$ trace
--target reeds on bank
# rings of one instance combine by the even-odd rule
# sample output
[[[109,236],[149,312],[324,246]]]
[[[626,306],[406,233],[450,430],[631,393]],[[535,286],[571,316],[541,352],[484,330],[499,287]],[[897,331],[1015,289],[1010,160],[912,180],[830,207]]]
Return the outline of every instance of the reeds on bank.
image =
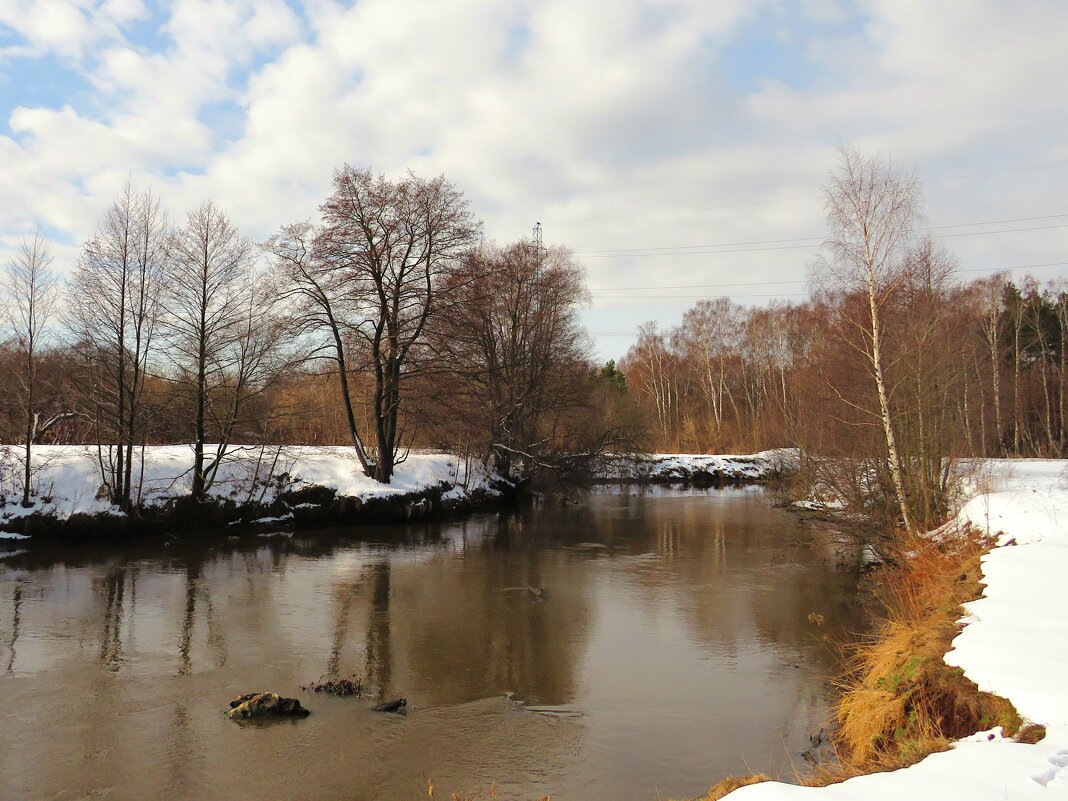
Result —
[[[873,579],[884,611],[873,633],[855,645],[840,683],[842,694],[836,706],[833,742],[834,758],[797,777],[798,784],[820,787],[859,775],[906,767],[935,752],[949,749],[954,740],[1001,725],[1006,737],[1020,733],[1022,720],[1009,701],[981,690],[959,670],[943,661],[964,615],[963,604],[982,597],[980,558],[994,543],[974,530],[946,528],[936,537],[914,537],[901,548],[905,556],[897,565],[881,567]],[[715,785],[701,801],[716,801],[739,787],[768,780],[767,776],[730,777]],[[1026,727],[1019,739],[1036,736],[1030,727]]]

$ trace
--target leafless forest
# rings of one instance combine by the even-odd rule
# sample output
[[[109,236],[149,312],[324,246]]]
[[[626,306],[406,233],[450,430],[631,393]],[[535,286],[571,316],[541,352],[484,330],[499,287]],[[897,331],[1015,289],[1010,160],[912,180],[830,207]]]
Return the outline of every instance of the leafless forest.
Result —
[[[7,326],[2,341],[0,440],[28,450],[30,443],[108,443],[105,482],[116,504],[129,507],[134,449],[146,444],[192,442],[196,453],[194,495],[207,491],[224,449],[240,443],[352,444],[369,475],[386,482],[411,447],[439,447],[524,468],[561,471],[603,451],[748,452],[780,446],[800,447],[803,453],[870,461],[886,484],[889,514],[911,527],[939,517],[948,456],[1063,455],[1068,444],[1068,285],[967,272],[937,240],[916,235],[923,221],[922,199],[915,178],[880,160],[847,151],[826,185],[827,243],[812,270],[811,297],[803,303],[748,307],[724,297],[701,300],[671,329],[649,321],[619,363],[595,364],[580,317],[589,300],[583,269],[564,247],[538,248],[529,240],[493,245],[461,192],[443,177],[388,179],[349,166],[338,170],[317,219],[285,226],[266,243],[254,244],[211,202],[171,221],[153,193],[128,185],[83,244],[77,264],[60,270],[42,233],[34,233],[6,257]]]

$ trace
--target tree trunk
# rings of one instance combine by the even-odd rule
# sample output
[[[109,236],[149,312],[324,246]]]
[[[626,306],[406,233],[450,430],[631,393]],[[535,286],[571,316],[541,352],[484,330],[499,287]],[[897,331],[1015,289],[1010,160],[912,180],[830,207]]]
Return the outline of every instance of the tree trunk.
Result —
[[[908,508],[902,475],[889,407],[881,359],[881,341],[878,310],[876,301],[874,276],[869,271],[868,291],[872,333],[872,351],[870,356],[875,377],[880,409],[880,413],[888,454],[888,464],[904,528],[909,534],[914,531]]]
[[[33,343],[31,338],[28,345],[27,356],[27,374],[26,423],[25,452],[24,479],[22,506],[27,507],[31,506],[30,496],[32,471],[31,460],[35,426],[34,403],[35,367],[34,360]]]
[[[208,257],[205,244],[203,281],[201,287],[201,296],[198,338],[198,351],[197,374],[195,393],[195,406],[194,459],[191,495],[198,502],[203,501],[206,490],[204,467],[204,450],[206,434],[205,422],[207,398],[207,377],[206,373],[207,351],[207,307]]]

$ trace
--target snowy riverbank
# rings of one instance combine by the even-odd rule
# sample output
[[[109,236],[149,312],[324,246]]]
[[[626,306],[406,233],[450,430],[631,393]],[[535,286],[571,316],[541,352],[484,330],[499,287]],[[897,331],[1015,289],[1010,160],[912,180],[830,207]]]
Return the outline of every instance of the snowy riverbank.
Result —
[[[1034,746],[1005,740],[996,732],[984,733],[957,743],[950,751],[933,754],[914,766],[898,771],[857,777],[822,789],[770,783],[741,788],[728,796],[734,801],[848,800],[853,801],[964,801],[1068,798],[1068,621],[1068,461],[1016,460],[988,462],[989,490],[975,495],[962,509],[959,517],[998,537],[998,545],[982,558],[984,597],[968,605],[964,629],[954,640],[945,662],[960,667],[980,688],[1011,700],[1025,720],[1046,725],[1046,738]]]
[[[727,483],[757,483],[775,478],[796,467],[798,452],[790,449],[775,449],[747,455],[669,454],[642,454],[607,458],[595,477],[598,482],[690,483],[708,485]]]
[[[490,476],[476,463],[466,470],[461,460],[447,453],[413,452],[399,465],[389,486],[365,477],[351,447],[273,446],[237,448],[228,453],[208,494],[218,505],[236,509],[261,509],[286,519],[339,499],[348,499],[347,509],[373,502],[407,499],[434,491],[437,501],[460,502],[476,494],[493,494]],[[26,518],[65,522],[73,518],[123,518],[122,512],[110,504],[103,487],[97,446],[38,446],[34,448],[34,505],[28,509],[20,506],[21,451],[10,446],[0,450],[0,530],[18,529]],[[189,444],[146,447],[142,463],[140,449],[134,451],[134,501],[148,512],[162,510],[190,493],[193,452]],[[301,497],[321,488],[319,502]],[[266,519],[259,522],[281,522]]]
[[[270,446],[234,448],[225,458],[208,493],[217,506],[228,509],[227,523],[239,517],[246,522],[280,522],[291,518],[346,517],[354,504],[383,507],[390,501],[408,500],[433,492],[438,505],[454,505],[475,497],[493,496],[493,478],[478,461],[466,466],[451,453],[413,452],[398,467],[390,485],[379,484],[363,474],[352,448],[336,446]],[[95,446],[35,446],[34,451],[34,505],[26,509],[20,505],[22,464],[20,448],[0,447],[0,530],[21,530],[30,519],[60,524],[72,520],[117,520],[125,515],[108,501],[100,464],[108,455]],[[764,481],[781,474],[796,460],[795,452],[780,450],[740,456],[685,454],[658,454],[610,457],[596,481],[683,482],[704,485]],[[134,450],[134,504],[151,514],[159,514],[190,494],[193,451],[190,445],[147,446],[142,461],[140,448]],[[350,501],[344,510],[323,511],[340,498]],[[396,504],[391,517],[403,516],[407,510]],[[250,521],[247,512],[262,513],[258,521]]]

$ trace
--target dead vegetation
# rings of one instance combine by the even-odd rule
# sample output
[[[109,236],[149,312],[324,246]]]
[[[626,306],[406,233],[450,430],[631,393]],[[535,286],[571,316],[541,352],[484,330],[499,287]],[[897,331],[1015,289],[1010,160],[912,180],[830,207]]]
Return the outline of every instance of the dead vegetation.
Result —
[[[843,695],[837,709],[838,730],[835,739],[841,765],[838,770],[868,772],[873,765],[899,766],[913,763],[930,753],[948,748],[951,741],[1000,724],[1008,735],[1016,734],[1022,723],[1013,706],[1004,699],[979,690],[958,668],[947,666],[943,658],[959,628],[962,604],[981,597],[980,557],[993,543],[972,532],[955,532],[937,542],[915,537],[908,560],[901,567],[884,572],[882,594],[888,615],[872,638],[858,646],[843,684]]]
[[[918,762],[931,753],[947,750],[954,740],[998,726],[1019,742],[1038,742],[1045,734],[1044,726],[1025,724],[1009,701],[978,689],[959,669],[946,664],[943,658],[960,628],[963,604],[982,596],[980,556],[993,545],[992,541],[969,531],[945,531],[937,540],[915,537],[910,543],[909,558],[897,566],[884,568],[876,577],[879,597],[885,608],[885,617],[872,635],[858,643],[840,682],[842,694],[836,710],[836,729],[833,735],[834,759],[817,766],[812,772],[796,778],[804,786],[825,786],[859,775],[898,769]],[[738,787],[768,780],[764,775],[725,778],[700,801],[715,801]]]
[[[323,692],[337,696],[354,696],[362,699],[364,692],[362,681],[360,677],[354,675],[350,678],[330,679],[324,682],[322,677],[306,686],[300,688],[306,691]]]
[[[746,776],[736,777],[732,776],[724,779],[719,782],[710,789],[707,794],[696,801],[717,801],[723,798],[735,790],[741,787],[757,784],[768,781],[772,781],[770,777],[764,774],[752,774]]]

